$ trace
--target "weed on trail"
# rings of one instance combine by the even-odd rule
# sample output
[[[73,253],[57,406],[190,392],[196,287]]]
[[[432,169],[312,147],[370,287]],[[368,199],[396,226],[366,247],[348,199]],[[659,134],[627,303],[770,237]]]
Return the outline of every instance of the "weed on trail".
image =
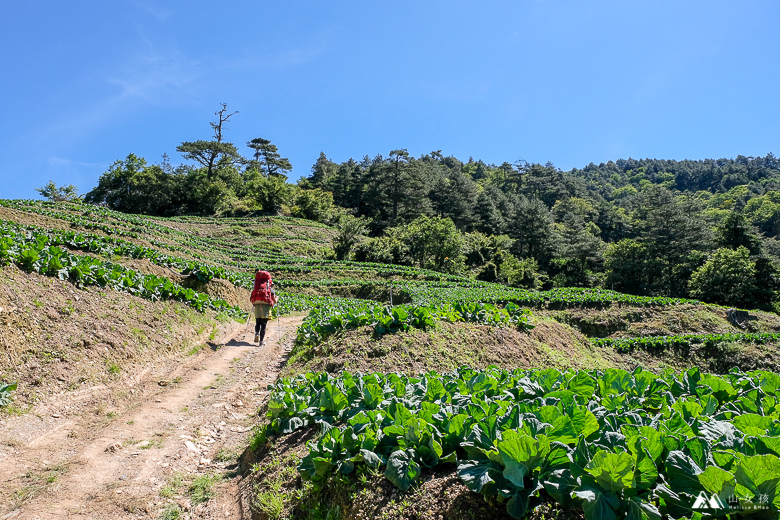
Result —
[[[183,512],[181,508],[178,504],[168,504],[162,512],[159,517],[160,520],[177,520],[182,518]]]
[[[164,498],[171,498],[177,494],[185,485],[184,480],[184,474],[176,471],[170,479],[168,483],[159,490],[159,495]]]
[[[204,475],[195,479],[189,486],[188,490],[193,506],[201,503],[207,501],[214,496],[213,487],[215,483],[219,482],[222,478],[220,475]]]
[[[186,494],[190,499],[193,507],[199,504],[207,501],[215,496],[213,489],[214,485],[222,480],[222,476],[217,474],[203,475],[196,477],[177,472],[172,475],[167,484],[160,488],[159,493],[161,497],[170,499],[182,494]],[[163,514],[172,515],[176,513],[171,508],[173,504],[166,508]],[[178,518],[178,516],[161,516],[161,518]]]
[[[29,471],[20,477],[23,486],[16,490],[11,497],[10,503],[6,504],[11,511],[17,509],[29,501],[43,493],[46,489],[56,484],[60,476],[67,471],[68,466],[63,464],[48,467],[40,471]]]

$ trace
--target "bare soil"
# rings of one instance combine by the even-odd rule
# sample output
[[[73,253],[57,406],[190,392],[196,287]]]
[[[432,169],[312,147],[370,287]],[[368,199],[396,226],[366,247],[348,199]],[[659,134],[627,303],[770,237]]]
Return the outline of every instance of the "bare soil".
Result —
[[[252,343],[253,332],[243,324],[208,313],[202,314],[177,302],[151,302],[123,293],[92,288],[80,290],[69,283],[8,267],[0,268],[0,380],[19,382],[12,404],[0,413],[0,519],[94,518],[159,518],[165,510],[180,512],[179,518],[241,518],[243,513],[238,499],[237,458],[246,446],[256,412],[284,362],[300,318],[284,318],[270,325],[264,347]],[[223,297],[246,302],[242,290],[228,287],[220,280],[206,284]]]
[[[35,407],[36,412],[14,417],[4,417],[0,423],[4,441],[0,447],[0,513],[4,519],[88,518],[93,519],[158,518],[166,508],[182,511],[181,518],[242,518],[236,478],[237,458],[246,445],[256,411],[266,395],[265,387],[275,379],[291,346],[289,333],[297,328],[300,318],[284,318],[269,328],[266,345],[260,347],[251,343],[253,332],[236,323],[223,325],[212,347],[185,360],[179,359],[142,375],[123,399],[115,400],[110,410],[89,398],[86,392],[57,396]],[[212,499],[199,503],[193,484],[213,482]],[[98,394],[116,391],[110,383]]]
[[[111,382],[130,380],[147,370],[156,368],[160,360],[175,354],[182,354],[204,348],[220,323],[213,312],[201,313],[178,302],[152,302],[124,293],[93,287],[81,290],[70,283],[32,273],[25,273],[12,265],[0,269],[0,380],[17,382],[19,386],[10,413],[21,413],[48,396],[65,392],[82,391]],[[242,290],[234,289],[233,299]]]
[[[284,376],[310,371],[323,371],[336,374],[344,370],[355,372],[401,372],[416,374],[431,371],[449,371],[461,366],[482,368],[492,365],[507,369],[549,367],[561,369],[588,369],[621,368],[629,371],[639,367],[656,372],[667,369],[682,371],[694,367],[713,373],[725,373],[732,369],[780,371],[780,345],[774,343],[759,345],[739,343],[722,343],[716,349],[699,346],[683,349],[635,349],[630,352],[620,352],[612,347],[596,347],[576,328],[545,317],[534,317],[535,328],[528,333],[513,329],[461,323],[441,323],[433,330],[425,331],[414,329],[404,332],[376,337],[369,326],[336,334],[314,347],[296,346],[290,357],[290,361],[283,371]]]

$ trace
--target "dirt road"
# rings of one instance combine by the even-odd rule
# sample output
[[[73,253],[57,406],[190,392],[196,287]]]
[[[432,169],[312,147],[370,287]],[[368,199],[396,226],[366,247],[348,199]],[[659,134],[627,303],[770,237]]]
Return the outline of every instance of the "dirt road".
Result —
[[[35,407],[31,413],[0,421],[0,520],[47,519],[195,518],[242,518],[235,476],[237,457],[246,446],[257,410],[267,395],[266,386],[276,378],[285,360],[301,318],[293,317],[271,324],[265,347],[251,344],[252,335],[243,333],[243,326],[232,324],[217,337],[213,349],[188,358],[171,359],[164,368],[138,375],[120,383],[64,393]]]

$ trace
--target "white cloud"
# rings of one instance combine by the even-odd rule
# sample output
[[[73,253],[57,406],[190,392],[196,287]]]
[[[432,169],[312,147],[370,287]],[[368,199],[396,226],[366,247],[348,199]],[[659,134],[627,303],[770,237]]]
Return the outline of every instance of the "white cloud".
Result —
[[[192,97],[193,93],[189,88],[193,86],[199,78],[205,75],[205,71],[199,62],[187,58],[177,51],[158,52],[151,48],[150,52],[136,55],[129,59],[122,69],[108,76],[107,80],[109,84],[118,87],[119,91],[113,99],[114,103],[135,99],[155,104],[160,103],[182,102]]]

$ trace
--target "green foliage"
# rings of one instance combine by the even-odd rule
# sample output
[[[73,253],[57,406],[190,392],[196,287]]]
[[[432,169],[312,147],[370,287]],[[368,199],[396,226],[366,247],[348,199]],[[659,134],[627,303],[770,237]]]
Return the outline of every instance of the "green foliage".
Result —
[[[630,338],[594,338],[590,340],[596,345],[613,347],[623,352],[627,352],[639,347],[646,350],[681,349],[688,349],[694,346],[699,346],[709,348],[716,347],[721,344],[738,342],[749,344],[760,344],[775,343],[780,341],[780,334],[774,333],[731,333],[711,334],[694,334],[663,336],[649,336]]]
[[[397,149],[390,152],[387,158],[378,155],[369,163],[360,165],[368,171],[358,177],[363,183],[361,198],[367,208],[372,208],[367,216],[371,217],[377,230],[411,221],[422,215],[429,215],[431,206],[430,194],[433,180],[427,162],[412,158],[406,149]]]
[[[475,207],[478,202],[478,193],[477,186],[471,177],[460,171],[453,169],[444,170],[437,181],[433,184],[430,195],[433,213],[442,217],[450,219],[458,229],[471,229],[474,225],[478,216],[475,212]]]
[[[717,228],[718,239],[721,246],[736,250],[740,247],[744,247],[748,249],[751,255],[755,255],[761,253],[761,241],[748,222],[744,214],[732,210],[727,216],[722,225]]]
[[[745,216],[750,223],[758,228],[759,231],[770,236],[777,236],[780,229],[780,191],[771,190],[759,196],[752,198],[746,203],[743,211]]]
[[[500,204],[500,199],[506,198],[502,192],[493,186],[488,186],[478,194],[473,212],[474,212],[474,221],[473,230],[489,235],[501,235],[506,233],[507,221],[509,215],[504,215],[499,208]]]
[[[462,236],[454,225],[453,221],[448,218],[422,216],[402,227],[401,233],[409,245],[410,253],[418,267],[453,273],[459,271],[462,240]]]
[[[509,225],[507,233],[515,242],[512,252],[520,258],[534,258],[545,266],[554,258],[560,242],[560,236],[554,225],[554,219],[547,206],[541,200],[521,198],[515,206],[512,219]]]
[[[65,251],[61,246],[78,248],[93,252],[126,252],[122,245],[113,249],[107,240],[95,237],[89,238],[73,232],[60,232],[49,235],[36,231],[23,234],[16,230],[13,224],[0,222],[0,266],[13,262],[26,270],[71,281],[79,287],[95,285],[129,293],[153,301],[171,299],[184,302],[200,311],[211,309],[224,312],[236,318],[245,315],[241,309],[229,306],[224,300],[212,298],[175,284],[167,278],[151,275],[144,275],[108,261],[103,261],[91,256],[74,255]],[[216,268],[204,266],[196,272],[211,275]],[[130,250],[137,248],[144,253],[152,255],[153,251],[133,245],[125,246]]]
[[[757,290],[756,283],[756,265],[749,258],[750,251],[741,245],[737,250],[722,248],[714,252],[703,265],[691,275],[689,284],[691,295],[705,301],[716,302],[746,308],[754,305],[754,294]]]
[[[501,253],[493,258],[497,265],[498,273],[497,280],[509,286],[531,289],[540,289],[544,283],[546,277],[540,273],[538,264],[534,258],[527,258],[520,260],[508,253]]]
[[[207,501],[214,496],[213,486],[222,479],[220,475],[203,475],[196,478],[189,486],[187,491],[190,496],[193,506],[194,506]]]
[[[17,383],[0,383],[0,409],[11,403],[12,397],[11,393],[17,389]]]
[[[691,272],[699,267],[698,262],[699,256],[691,254],[697,251],[710,251],[713,241],[713,233],[702,213],[701,204],[686,197],[675,198],[673,193],[660,186],[654,186],[641,192],[636,201],[637,206],[632,216],[639,233],[638,240],[646,246],[652,263],[646,265],[654,270],[648,274],[651,285],[648,291],[652,294],[665,294],[679,296],[688,296],[686,283]]]
[[[107,171],[101,175],[97,187],[90,191],[85,197],[85,202],[92,204],[105,203],[109,208],[133,212],[139,204],[138,199],[143,198],[145,194],[139,194],[139,188],[144,185],[141,178],[147,167],[146,159],[130,153],[124,161],[115,161]]]
[[[410,245],[400,226],[395,228],[388,228],[382,236],[365,240],[355,245],[353,249],[355,260],[362,262],[381,263],[410,266],[413,264],[413,260],[410,249]]]
[[[178,504],[168,504],[160,514],[160,520],[179,520],[182,516],[184,514],[181,508]]]
[[[239,171],[238,166],[247,162],[232,143],[222,141],[222,125],[232,114],[225,116],[224,109],[218,113],[221,123],[212,123],[216,140],[183,142],[177,148],[184,158],[196,162],[199,168],[182,165],[174,168],[165,159],[161,165],[148,165],[144,159],[131,154],[123,161],[117,161],[101,176],[97,186],[87,194],[85,201],[97,204],[105,203],[109,208],[131,213],[154,215],[174,215],[187,213],[206,214],[242,214],[255,210],[258,205],[266,212],[276,213],[291,200],[292,188],[282,173],[291,169],[289,161],[278,156],[275,145],[264,139],[250,141],[249,145],[257,151],[255,160],[249,161],[246,174]],[[314,201],[310,197],[299,206],[299,212],[321,219],[322,207],[321,199]]]
[[[286,182],[285,178],[275,175],[265,176],[255,170],[250,170],[246,175],[246,190],[249,196],[255,200],[260,206],[264,212],[275,214],[280,212],[283,206],[291,202],[293,194],[293,187]]]
[[[85,196],[85,202],[92,204],[105,204],[108,208],[129,213],[153,215],[170,215],[189,212],[212,213],[229,205],[229,200],[235,197],[235,190],[240,187],[241,181],[235,177],[236,171],[223,165],[209,176],[206,169],[196,169],[181,167],[172,172],[169,164],[155,165],[148,165],[144,158],[129,154],[125,160],[115,162],[100,178],[97,186]]]
[[[371,223],[371,219],[360,218],[356,218],[350,215],[342,215],[338,223],[338,233],[334,240],[334,251],[338,260],[343,260],[348,259],[353,247],[362,240],[362,237],[366,234],[368,225]]]
[[[701,303],[697,300],[683,299],[679,298],[638,296],[599,288],[556,288],[549,291],[535,291],[511,288],[499,285],[475,282],[465,283],[444,281],[432,283],[421,283],[407,282],[400,285],[416,304],[427,304],[470,301],[491,302],[512,302],[522,306],[559,308],[583,306],[590,307],[604,307],[616,304],[625,304],[642,307],[664,306]]]
[[[471,232],[463,234],[462,243],[462,252],[465,257],[465,263],[468,268],[475,268],[483,265],[493,259],[496,254],[510,250],[514,241],[506,235],[490,235],[479,232]]]
[[[780,466],[780,431],[776,426],[780,413],[780,376],[769,372],[731,372],[724,377],[701,374],[698,369],[661,376],[638,368],[632,372],[616,369],[561,372],[553,369],[513,370],[462,368],[446,375],[431,372],[414,377],[394,373],[342,374],[338,377],[312,372],[274,383],[267,411],[266,434],[283,434],[320,424],[323,431],[297,469],[305,479],[321,484],[333,473],[353,474],[358,467],[385,468],[384,474],[398,489],[407,490],[418,482],[423,469],[456,463],[460,477],[469,489],[504,506],[510,515],[519,519],[548,499],[567,507],[581,507],[586,519],[625,518],[690,518],[699,493],[718,496],[724,506],[722,514],[739,514],[759,505],[768,518],[778,515],[780,499],[776,489]]]
[[[254,169],[263,172],[264,176],[269,177],[275,176],[286,180],[286,173],[292,170],[292,166],[287,158],[282,158],[278,152],[278,146],[271,144],[270,140],[260,138],[256,138],[246,143],[254,152],[254,160],[249,162],[248,169]]]
[[[80,197],[78,193],[78,188],[72,185],[63,186],[57,187],[55,183],[50,180],[46,185],[35,189],[40,195],[52,201],[59,202],[59,201],[74,202],[80,201]]]
[[[385,262],[404,265],[415,265],[421,268],[451,273],[461,272],[463,268],[463,259],[461,253],[463,237],[449,218],[422,216],[407,224],[388,229],[384,236],[369,240],[356,250],[356,259],[372,262]]]
[[[336,211],[333,204],[333,197],[332,193],[323,191],[317,187],[317,189],[309,190],[302,189],[298,190],[293,199],[293,205],[291,209],[292,216],[319,222],[329,222]]]
[[[131,154],[125,162],[117,161],[88,196],[89,202],[104,202],[114,209],[160,215],[194,214],[245,215],[260,210],[268,214],[287,213],[323,222],[333,220],[341,211],[370,219],[372,239],[349,246],[337,244],[336,258],[347,259],[352,252],[357,260],[429,268],[451,273],[466,272],[452,240],[432,240],[436,233],[461,240],[463,232],[478,231],[494,235],[507,234],[514,242],[510,251],[519,263],[505,255],[504,269],[493,259],[471,269],[471,276],[528,288],[551,283],[556,286],[609,287],[636,294],[687,297],[690,278],[716,247],[746,247],[754,254],[766,253],[760,281],[772,281],[771,263],[780,258],[780,248],[753,232],[753,226],[769,237],[777,236],[780,199],[780,169],[774,156],[712,161],[621,160],[564,173],[550,164],[506,163],[496,166],[472,159],[465,163],[436,151],[415,159],[404,149],[392,150],[387,157],[379,155],[337,164],[321,153],[308,179],[302,179],[295,190],[285,180],[291,166],[268,139],[256,138],[246,144],[256,152],[253,160],[244,161],[221,140],[221,124],[226,118],[222,110],[219,125],[214,122],[215,140],[183,143],[179,150],[202,167],[151,165]],[[762,289],[753,299],[755,305],[770,309],[775,294]],[[448,218],[459,233],[452,233],[431,221]],[[641,245],[641,249],[615,245],[626,238]],[[437,249],[449,246],[452,251],[433,253],[430,245]]]
[[[191,142],[182,142],[176,149],[185,158],[196,162],[206,168],[206,173],[209,180],[213,179],[216,173],[216,165],[224,166],[229,165],[242,160],[238,150],[232,143],[216,141],[210,141],[198,140]]]
[[[608,245],[604,254],[606,274],[606,285],[620,291],[635,294],[642,294],[648,291],[651,281],[649,277],[655,270],[652,266],[654,262],[646,245],[633,239],[624,239]]]
[[[322,305],[311,310],[299,329],[297,341],[302,344],[316,344],[335,332],[367,326],[372,326],[377,335],[409,330],[411,328],[426,330],[434,326],[437,321],[464,322],[502,326],[514,326],[528,333],[534,326],[530,322],[530,311],[512,303],[507,304],[504,309],[488,303],[468,302],[430,306],[424,305],[404,305],[391,307],[373,303],[362,303],[355,301],[343,303],[337,307],[333,305],[328,306]]]
[[[559,267],[555,270],[563,282],[556,285],[567,286],[592,286],[597,284],[597,278],[594,273],[599,270],[605,246],[600,237],[600,228],[591,220],[595,215],[595,210],[588,202],[577,198],[573,198],[565,203],[558,203],[552,210],[564,213],[559,218],[560,223],[556,224],[561,240],[559,252],[559,256],[551,263]]]

